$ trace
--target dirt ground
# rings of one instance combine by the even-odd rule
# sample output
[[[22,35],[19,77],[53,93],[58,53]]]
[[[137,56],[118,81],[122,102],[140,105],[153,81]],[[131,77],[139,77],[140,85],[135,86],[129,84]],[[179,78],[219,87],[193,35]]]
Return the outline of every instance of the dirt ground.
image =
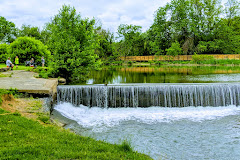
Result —
[[[34,99],[28,98],[19,98],[15,99],[12,95],[3,95],[2,98],[3,101],[1,107],[2,108],[12,113],[17,112],[21,114],[23,116],[27,118],[37,120],[38,116],[43,113],[43,109],[42,108],[43,104],[43,100]]]
[[[43,99],[25,98],[15,98],[11,95],[3,95],[2,98],[3,101],[1,106],[0,107],[1,108],[12,113],[16,112],[21,114],[22,116],[39,122],[44,125],[53,125],[62,128],[66,125],[65,123],[61,122],[57,119],[53,118],[50,116],[50,112],[45,110],[43,106],[44,105],[44,101]],[[49,121],[47,121],[47,123],[40,120],[39,121],[39,117],[49,117]]]

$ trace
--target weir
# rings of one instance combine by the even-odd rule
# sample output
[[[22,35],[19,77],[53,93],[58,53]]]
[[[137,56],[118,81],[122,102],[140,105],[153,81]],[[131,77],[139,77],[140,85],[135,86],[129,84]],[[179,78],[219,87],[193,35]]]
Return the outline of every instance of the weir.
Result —
[[[200,106],[225,106],[234,105],[239,106],[240,102],[240,84],[225,84],[216,83],[212,84],[142,84],[112,85],[105,86],[103,85],[82,85],[78,86],[74,85],[62,86],[58,86],[57,91],[57,103],[67,102],[71,103],[76,106],[83,105],[91,107],[113,108],[122,107],[149,107],[153,106],[166,107],[177,107]]]

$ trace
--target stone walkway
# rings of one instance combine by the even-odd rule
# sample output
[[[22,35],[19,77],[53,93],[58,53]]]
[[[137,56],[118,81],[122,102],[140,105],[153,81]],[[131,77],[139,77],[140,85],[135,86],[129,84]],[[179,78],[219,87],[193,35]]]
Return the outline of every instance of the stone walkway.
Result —
[[[12,70],[14,71],[1,72],[2,75],[6,75],[6,77],[0,77],[0,88],[3,89],[9,89],[11,88],[16,89],[20,92],[24,92],[36,94],[42,94],[53,95],[55,94],[57,89],[58,81],[57,79],[52,79],[34,78],[39,75],[38,74],[33,72],[18,70]]]

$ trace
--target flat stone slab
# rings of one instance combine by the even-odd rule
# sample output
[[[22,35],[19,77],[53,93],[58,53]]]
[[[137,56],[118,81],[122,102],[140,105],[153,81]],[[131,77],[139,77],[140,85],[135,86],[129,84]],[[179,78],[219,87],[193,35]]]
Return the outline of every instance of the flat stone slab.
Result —
[[[0,72],[5,72],[11,69],[6,67],[4,68],[0,68]]]
[[[13,71],[1,72],[8,77],[1,77],[0,80],[0,88],[3,89],[16,89],[20,92],[25,92],[35,94],[41,94],[54,95],[56,92],[58,83],[58,79],[54,78],[55,79],[50,79],[36,78],[38,75],[38,73],[26,71],[18,70],[11,70]]]

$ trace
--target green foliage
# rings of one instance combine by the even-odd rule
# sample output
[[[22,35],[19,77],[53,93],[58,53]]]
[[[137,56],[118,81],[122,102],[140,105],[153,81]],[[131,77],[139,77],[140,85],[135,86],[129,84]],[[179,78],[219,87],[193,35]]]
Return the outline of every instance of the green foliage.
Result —
[[[179,42],[175,41],[177,42],[172,43],[171,47],[167,49],[166,50],[166,54],[171,56],[175,56],[183,54],[182,53],[182,48],[180,46]]]
[[[128,61],[127,64],[128,66],[132,66],[133,64],[133,62],[132,61]]]
[[[123,140],[121,144],[120,143],[120,148],[124,149],[122,150],[128,152],[133,152],[133,148],[132,150],[131,143],[127,140]]]
[[[95,51],[95,53],[100,57],[98,58],[103,58],[105,59],[110,56],[113,56],[114,48],[114,37],[113,33],[112,33],[108,30],[109,31],[104,30],[101,26],[96,29],[96,38],[99,44]]]
[[[37,119],[43,122],[43,123],[50,124],[50,117],[46,115],[39,115],[39,117]]]
[[[16,35],[16,31],[15,24],[13,22],[7,21],[4,17],[0,16],[0,42],[3,42],[10,43],[14,41]]]
[[[0,44],[0,63],[5,63],[8,57],[9,57],[8,50],[9,45],[5,44]]]
[[[38,27],[32,27],[29,25],[22,25],[21,29],[18,31],[18,37],[26,37],[24,36],[29,37],[33,37],[38,40],[41,40],[42,36],[41,38],[41,33]]]
[[[50,63],[48,62],[51,61],[51,54],[47,47],[40,41],[32,37],[18,37],[14,42],[10,44],[9,49],[9,53],[11,56],[13,60],[15,56],[18,56],[19,58],[19,63],[25,63],[23,62],[28,61],[32,58],[34,58],[36,64],[41,64],[41,58],[43,55],[46,62],[46,63]]]
[[[203,61],[209,61],[213,62],[215,60],[213,56],[207,55],[200,55],[194,54],[192,57],[192,61],[195,63],[201,63]]]
[[[118,28],[118,33],[120,41],[117,46],[117,53],[118,51],[120,55],[125,56],[143,55],[144,55],[144,46],[145,46],[144,42],[144,38],[141,32],[141,26],[131,25],[121,24]]]
[[[96,41],[94,33],[94,28],[95,20],[82,19],[79,13],[78,15],[74,7],[66,6],[64,5],[60,10],[58,14],[53,18],[51,23],[46,26],[46,30],[51,33],[49,39],[47,43],[49,47],[53,54],[53,60],[51,65],[53,69],[51,74],[55,77],[63,77],[67,79],[67,81],[75,81],[84,80],[90,69],[97,68],[100,62],[96,60],[98,57],[95,53],[96,48],[98,47],[98,43]]]
[[[226,4],[225,9],[226,13],[225,18],[222,8],[221,2],[217,0],[172,0],[171,2],[160,8],[156,11],[153,24],[148,31],[148,35],[150,47],[150,52],[156,55],[167,54],[167,50],[173,42],[178,41],[182,49],[184,54],[203,53],[220,53],[218,54],[227,53],[239,53],[239,46],[240,40],[239,35],[239,3],[235,0],[231,0]]]
[[[66,130],[60,129],[56,127],[49,125],[43,126],[38,122],[25,118],[21,116],[15,116],[11,114],[5,115],[0,115],[0,142],[1,146],[0,155],[0,159],[66,159],[102,159],[106,160],[121,159],[133,159],[146,160],[151,158],[145,155],[136,152],[125,150],[128,147],[123,147],[119,145],[108,144],[104,142],[95,140],[87,137],[83,137]],[[5,113],[5,111],[0,108],[0,113]]]

